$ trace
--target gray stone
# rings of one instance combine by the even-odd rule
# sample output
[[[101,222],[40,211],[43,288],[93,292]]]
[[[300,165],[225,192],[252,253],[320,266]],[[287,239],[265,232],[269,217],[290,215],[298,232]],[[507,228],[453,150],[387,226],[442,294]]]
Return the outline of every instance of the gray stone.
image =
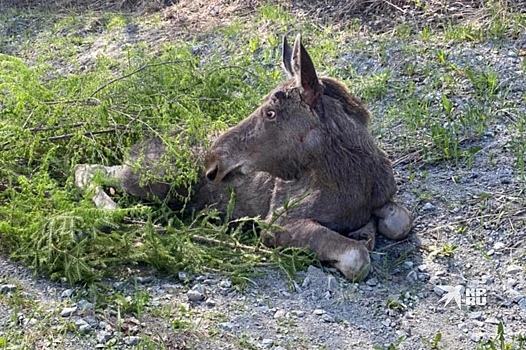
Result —
[[[274,341],[273,339],[265,338],[266,339],[262,339],[261,343],[263,347],[268,348],[272,347],[274,345]]]
[[[142,284],[147,284],[152,282],[153,280],[153,276],[138,276],[140,277],[136,277],[136,279],[137,283]]]
[[[71,297],[74,293],[74,290],[72,289],[68,289],[64,290],[61,294],[61,298],[67,298]]]
[[[495,244],[494,242],[493,249],[496,250],[501,250],[505,248],[505,244],[501,242],[496,242]]]
[[[178,272],[178,279],[183,282],[188,280],[189,278],[188,274],[185,272],[182,271]]]
[[[494,317],[489,317],[484,321],[487,323],[497,325],[501,322],[496,318]]]
[[[211,307],[215,307],[216,305],[216,301],[212,300],[214,299],[209,298],[207,300],[206,298],[205,305]]]
[[[524,310],[526,310],[526,297],[521,299],[518,302],[519,307]]]
[[[123,338],[124,343],[130,346],[134,346],[138,345],[141,341],[142,340],[141,337],[137,336],[128,336]]]
[[[89,310],[93,310],[93,304],[83,299],[81,300],[79,300],[77,304],[77,308],[82,311]]]
[[[483,314],[482,312],[478,311],[476,312],[472,312],[468,314],[468,318],[475,320],[477,320],[481,318]]]
[[[97,332],[97,334],[96,339],[98,343],[105,344],[112,338],[112,334],[104,330]]]
[[[412,270],[407,274],[406,279],[407,281],[413,283],[417,281],[418,281],[418,273],[417,275],[416,271]]]
[[[305,315],[305,312],[301,310],[292,310],[291,313],[293,316],[302,317]]]
[[[405,268],[412,269],[414,267],[414,263],[413,262],[409,260],[405,260],[403,263],[403,265]]]
[[[232,287],[232,283],[231,280],[222,280],[219,284],[220,287],[223,288],[227,289]]]
[[[440,297],[445,293],[445,291],[439,287],[437,286],[436,285],[433,289],[433,292]]]
[[[126,282],[114,282],[112,285],[115,290],[123,290],[125,286]]]
[[[234,323],[230,322],[222,322],[224,323],[219,323],[218,326],[223,329],[228,331],[232,331],[236,326]]]
[[[339,289],[339,284],[335,277],[334,277],[330,275],[327,278],[327,290],[331,292],[332,293],[336,293]]]
[[[285,317],[286,313],[285,310],[281,309],[280,309],[276,311],[273,317],[275,318],[273,319],[279,319]]]
[[[423,210],[426,211],[432,211],[436,209],[436,206],[428,202],[423,206]]]
[[[89,324],[85,324],[78,327],[78,329],[81,334],[88,334],[92,332],[93,330],[93,329]]]
[[[321,309],[315,309],[313,312],[314,315],[323,315],[325,312],[325,310]]]
[[[373,286],[375,286],[379,283],[378,282],[376,278],[377,277],[373,277],[373,278],[368,279],[366,282],[367,285],[375,287]]]
[[[483,334],[479,332],[474,332],[469,334],[469,339],[473,341],[474,342],[478,342],[482,340],[483,336]]]
[[[417,267],[417,268],[419,272],[427,272],[428,270],[428,269],[427,265],[423,264],[422,264]]]
[[[334,317],[333,317],[328,314],[323,314],[321,318],[324,322],[328,323],[332,323],[336,321],[335,320]]]
[[[83,320],[93,328],[96,328],[99,324],[99,323],[95,317],[91,316],[85,316],[87,317],[83,317]]]
[[[192,289],[187,292],[187,296],[190,301],[197,302],[204,300],[205,298],[204,294],[203,294],[197,290]]]
[[[16,291],[17,288],[16,285],[12,284],[3,284],[1,285],[0,286],[0,294],[5,294],[10,293]]]
[[[462,324],[458,324],[457,326],[462,332],[467,333],[469,330],[469,326],[465,323],[460,323]]]
[[[74,313],[76,312],[77,308],[76,306],[73,307],[65,308],[60,312],[60,316],[63,317],[69,317]]]
[[[511,275],[521,273],[519,272],[523,272],[523,268],[519,266],[515,265],[511,265],[506,268],[506,273]]]

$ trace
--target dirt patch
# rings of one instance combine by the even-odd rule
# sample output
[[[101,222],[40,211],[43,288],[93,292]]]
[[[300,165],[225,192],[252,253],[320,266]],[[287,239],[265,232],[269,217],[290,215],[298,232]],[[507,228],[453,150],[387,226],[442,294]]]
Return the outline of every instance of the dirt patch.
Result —
[[[57,0],[53,1],[29,0],[0,0],[0,9],[16,8],[19,9],[35,9],[56,12],[73,12],[102,11],[127,11],[150,12],[158,11],[165,7],[172,5],[178,2],[177,0],[97,0],[93,1],[79,0]]]
[[[321,25],[330,25],[341,29],[358,23],[375,30],[389,30],[395,25],[411,22],[411,27],[441,27],[448,23],[469,22],[482,26],[486,25],[488,17],[500,15],[492,12],[490,6],[486,1],[476,0],[443,1],[435,0],[420,1],[404,0],[352,0],[348,1],[330,0],[319,0],[315,1],[303,0],[272,1],[262,0],[107,0],[88,1],[84,0],[58,0],[47,2],[36,0],[0,0],[0,9],[16,8],[21,9],[36,9],[57,12],[118,11],[142,13],[151,13],[160,12],[163,18],[171,20],[174,25],[183,27],[196,34],[203,30],[230,24],[234,18],[244,17],[266,3],[281,5],[297,17]],[[500,8],[508,8],[511,12],[526,13],[526,0],[506,0],[499,3]]]

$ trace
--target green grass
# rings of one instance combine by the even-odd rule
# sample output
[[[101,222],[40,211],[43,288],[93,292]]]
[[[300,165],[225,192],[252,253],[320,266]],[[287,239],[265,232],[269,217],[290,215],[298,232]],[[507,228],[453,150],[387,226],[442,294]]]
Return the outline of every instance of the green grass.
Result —
[[[124,195],[117,197],[124,208],[110,212],[94,208],[90,200],[90,193],[83,194],[73,186],[72,169],[78,163],[118,164],[124,158],[128,148],[146,135],[160,135],[169,145],[169,158],[176,160],[177,173],[168,175],[168,179],[176,186],[192,187],[201,165],[193,162],[190,147],[208,145],[208,136],[237,122],[249,114],[265,94],[283,78],[277,68],[267,69],[251,60],[252,54],[261,47],[264,59],[275,63],[276,37],[263,42],[253,40],[235,55],[225,57],[218,54],[199,56],[192,53],[192,45],[180,42],[164,45],[152,54],[143,44],[130,45],[117,57],[102,54],[83,70],[78,69],[77,45],[82,42],[79,35],[52,36],[42,43],[34,64],[30,65],[16,56],[0,55],[1,130],[0,177],[8,188],[0,194],[0,201],[6,205],[0,207],[1,248],[35,268],[57,278],[64,276],[71,282],[90,281],[99,277],[115,265],[148,263],[161,270],[176,272],[180,270],[237,272],[238,283],[254,272],[254,266],[273,265],[290,266],[309,261],[293,250],[268,252],[225,249],[223,245],[197,242],[191,238],[199,234],[229,244],[243,243],[256,244],[255,238],[227,232],[226,226],[211,224],[218,214],[209,211],[188,219],[172,212],[162,203],[152,206],[146,206]],[[48,28],[51,34],[59,33],[65,28],[86,26],[83,18],[67,17],[58,20]],[[124,17],[114,16],[107,21],[106,31],[118,31],[124,24]],[[55,67],[66,63],[74,68],[67,74],[56,74]],[[140,224],[125,224],[124,217],[132,218]],[[170,131],[179,131],[180,136],[172,137]],[[24,52],[25,44],[17,48]],[[53,51],[53,62],[49,63]]]
[[[188,218],[170,211],[163,202],[148,206],[120,192],[115,195],[122,209],[110,212],[94,208],[89,193],[82,193],[73,185],[72,170],[77,163],[119,164],[135,141],[150,135],[162,136],[169,147],[168,159],[175,159],[178,171],[166,176],[175,186],[191,187],[201,166],[192,161],[190,146],[208,146],[208,136],[238,122],[254,109],[269,90],[284,79],[280,66],[280,41],[284,33],[302,31],[305,43],[319,70],[342,80],[374,110],[380,104],[383,113],[374,113],[373,132],[383,146],[392,146],[392,158],[417,150],[426,162],[444,162],[456,166],[469,166],[480,148],[471,144],[481,138],[508,93],[500,90],[500,76],[490,67],[454,64],[444,40],[467,41],[501,38],[503,33],[515,33],[525,20],[522,16],[499,11],[498,4],[492,3],[487,11],[492,25],[486,29],[474,29],[467,24],[416,30],[409,24],[399,25],[391,35],[370,33],[373,41],[365,43],[355,22],[347,30],[299,22],[285,8],[268,4],[259,7],[249,22],[239,19],[228,26],[210,30],[207,40],[173,40],[168,44],[126,43],[126,26],[139,24],[140,18],[121,14],[59,15],[8,11],[0,15],[7,29],[0,38],[8,53],[0,56],[0,187],[7,187],[0,194],[0,249],[57,279],[64,276],[71,282],[92,281],[124,264],[148,264],[164,271],[222,271],[233,274],[235,281],[245,281],[257,266],[281,266],[289,272],[311,260],[304,253],[294,250],[264,250],[246,249],[246,245],[258,245],[255,235],[238,232],[229,235],[225,226],[214,224],[217,213],[207,211]],[[524,178],[524,143],[517,141],[524,136],[525,115],[520,115],[510,127],[518,136],[512,143],[519,173]],[[372,72],[342,60],[344,54],[360,55],[383,68]],[[14,41],[18,20],[26,24]],[[400,56],[407,61],[400,70],[394,64]],[[208,238],[208,242],[224,242],[219,245],[194,240],[196,236]],[[150,20],[158,27],[160,18],[153,16]],[[226,248],[240,243],[245,245],[234,250]]]

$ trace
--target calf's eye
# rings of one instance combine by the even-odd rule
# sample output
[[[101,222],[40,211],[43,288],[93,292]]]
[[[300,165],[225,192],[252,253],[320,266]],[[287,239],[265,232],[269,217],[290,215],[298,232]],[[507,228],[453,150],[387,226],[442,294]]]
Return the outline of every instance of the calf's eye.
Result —
[[[266,113],[266,118],[269,120],[274,120],[276,117],[276,112],[273,110],[268,110]]]

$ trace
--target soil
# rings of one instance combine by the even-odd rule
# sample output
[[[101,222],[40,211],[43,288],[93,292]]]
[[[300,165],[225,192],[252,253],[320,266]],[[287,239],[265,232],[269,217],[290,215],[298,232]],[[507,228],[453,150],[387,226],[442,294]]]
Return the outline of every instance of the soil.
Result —
[[[395,243],[379,238],[377,251],[372,254],[374,270],[365,283],[355,284],[345,280],[333,269],[315,265],[298,274],[298,283],[291,286],[278,271],[268,270],[245,290],[238,290],[222,275],[189,276],[182,273],[179,279],[169,278],[147,269],[139,270],[138,279],[105,280],[108,290],[136,298],[137,291],[147,291],[150,296],[144,307],[144,318],[140,321],[130,316],[122,316],[115,309],[95,310],[85,307],[88,292],[81,287],[73,287],[36,276],[4,255],[0,255],[0,290],[4,293],[18,293],[47,311],[37,315],[16,311],[15,306],[4,304],[0,310],[0,340],[4,332],[1,328],[17,327],[29,333],[37,321],[43,319],[41,327],[57,327],[66,320],[71,321],[79,332],[66,332],[61,340],[40,339],[36,348],[87,349],[102,347],[131,348],[152,338],[170,349],[230,349],[253,348],[292,349],[366,349],[396,344],[398,349],[431,349],[437,333],[441,333],[440,349],[473,349],[484,340],[495,336],[499,322],[504,323],[506,338],[518,335],[526,336],[526,209],[525,188],[515,165],[516,157],[509,145],[515,136],[506,127],[508,116],[504,115],[491,125],[478,140],[467,140],[462,146],[480,148],[469,166],[451,166],[446,163],[424,163],[420,152],[404,154],[393,144],[381,141],[392,158],[399,185],[398,199],[412,210],[416,218],[412,235],[406,241]],[[52,11],[89,10],[125,10],[149,13],[159,10],[165,23],[160,31],[142,32],[136,39],[156,43],[175,33],[190,35],[209,26],[223,25],[236,16],[246,16],[258,6],[258,1],[182,0],[171,6],[165,1],[57,1],[53,2],[0,0],[0,7],[43,8]],[[468,1],[431,6],[425,11],[403,1],[328,1],[293,1],[285,3],[299,16],[319,18],[320,22],[343,26],[359,13],[362,20],[373,22],[371,28],[388,30],[394,22],[415,17],[424,23],[433,17],[438,26],[443,16],[481,19],[480,2]],[[483,58],[499,75],[509,93],[506,100],[522,103],[521,112],[525,115],[524,95],[526,78],[516,51],[526,42],[525,38],[511,38],[503,43],[475,43],[449,49],[452,63],[473,62]],[[394,39],[388,50],[389,59],[387,65],[374,58],[351,57],[342,59],[370,69],[390,69],[395,76],[401,69],[400,61],[412,59]],[[463,286],[460,309],[453,301],[446,306],[439,285]],[[486,305],[466,305],[466,289],[485,289]],[[374,116],[381,116],[391,101],[387,98],[370,108]],[[170,325],[157,316],[168,308],[175,309]],[[526,7],[525,2],[511,2],[523,12]],[[174,329],[190,329],[174,333]]]

